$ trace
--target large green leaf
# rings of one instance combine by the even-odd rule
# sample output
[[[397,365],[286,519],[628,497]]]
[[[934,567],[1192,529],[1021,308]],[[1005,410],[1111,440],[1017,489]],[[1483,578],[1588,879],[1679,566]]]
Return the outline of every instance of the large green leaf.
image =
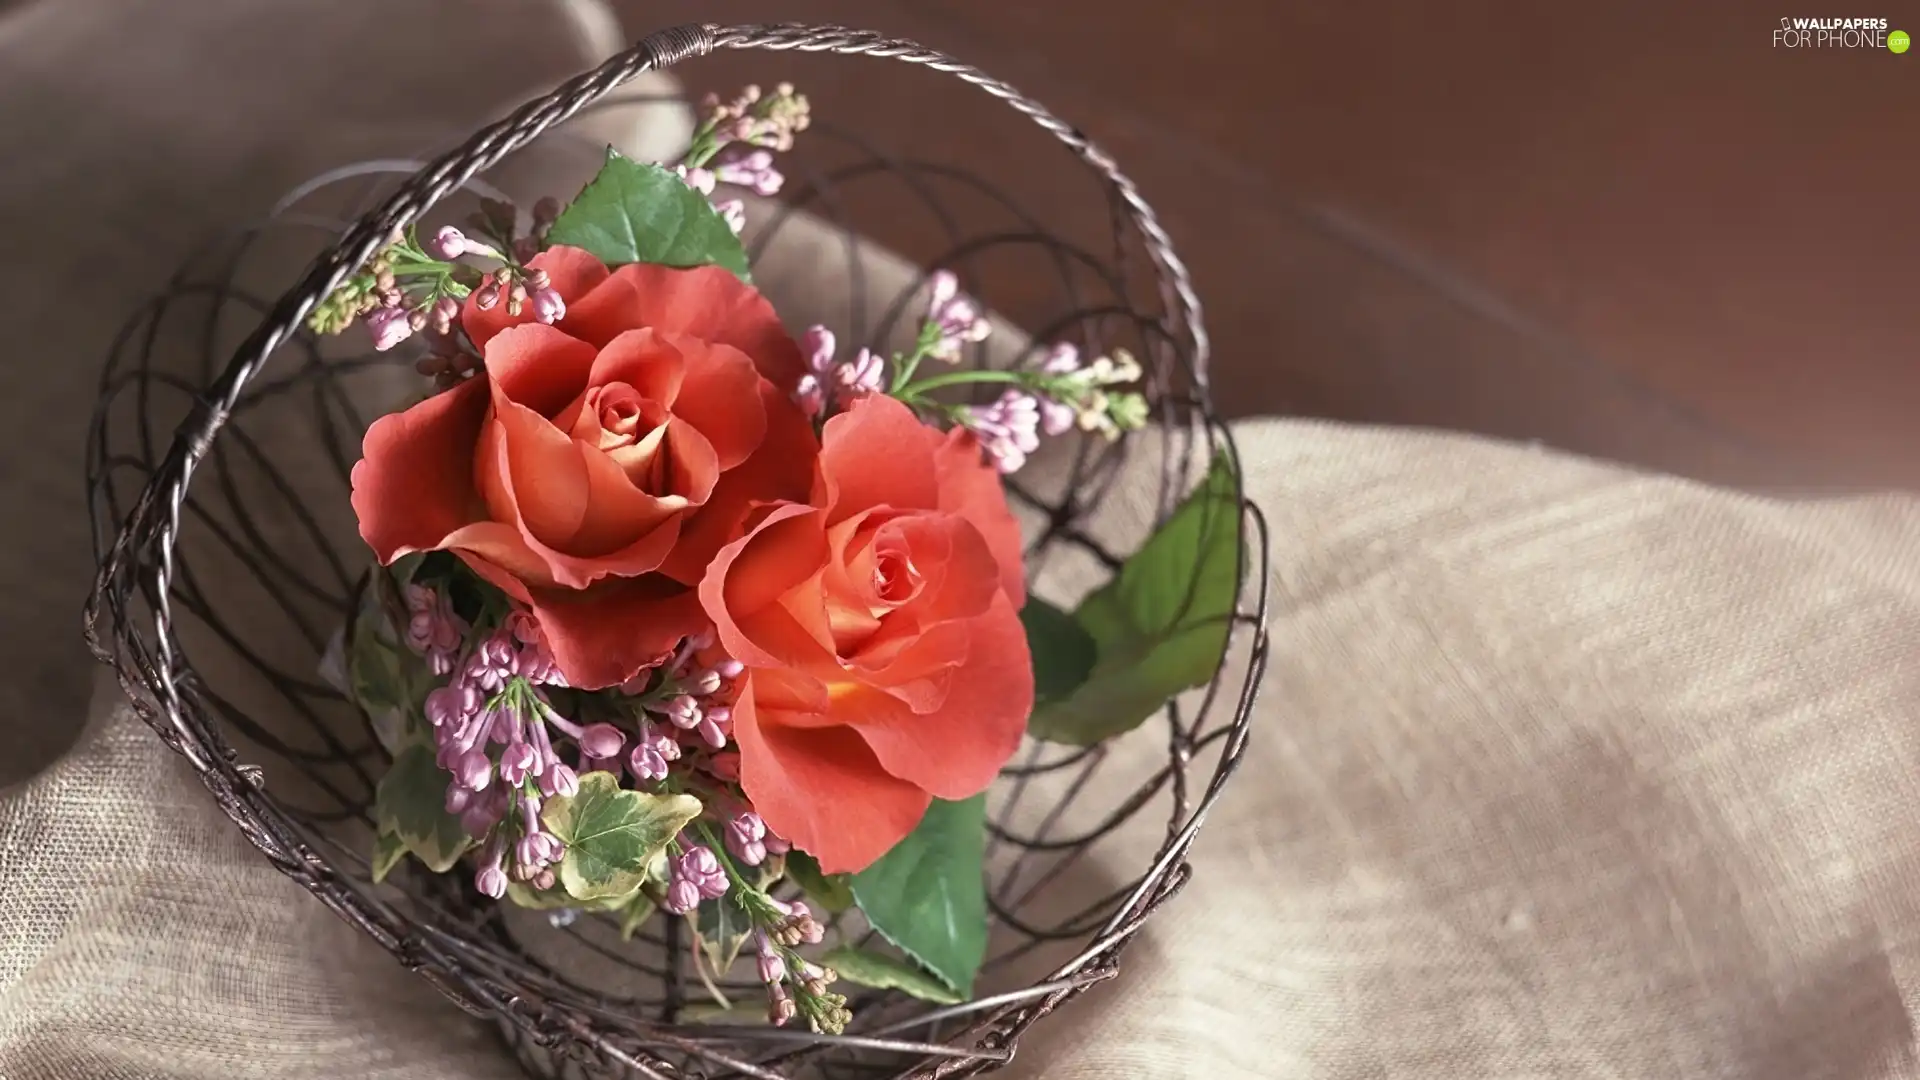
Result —
[[[447,813],[444,806],[449,775],[436,764],[432,749],[418,743],[403,748],[377,787],[374,810],[378,832],[395,836],[436,874],[450,869],[473,842],[457,816]]]
[[[850,876],[843,874],[828,875],[823,873],[817,861],[808,853],[796,849],[789,852],[786,858],[786,874],[802,891],[810,903],[830,914],[839,914],[854,906],[854,899],[850,887]]]
[[[408,743],[432,740],[422,709],[426,694],[440,682],[425,662],[400,640],[394,620],[405,616],[400,594],[422,562],[418,557],[408,556],[389,568],[372,567],[360,595],[360,604],[350,624],[351,636],[344,644],[347,691],[372,720],[378,739],[393,753]]]
[[[920,999],[940,1004],[957,1004],[965,999],[945,983],[903,960],[875,952],[847,947],[830,950],[819,962],[832,969],[846,982],[875,989],[896,989]]]
[[[1036,738],[1077,745],[1090,745],[1138,726],[1183,690],[1206,684],[1216,673],[1224,655],[1239,585],[1242,520],[1234,469],[1225,454],[1216,454],[1206,480],[1122,567],[1114,579],[1082,602],[1074,617],[1096,643],[1097,659],[1084,682],[1065,699],[1040,704],[1029,727]]]
[[[748,259],[738,236],[709,202],[672,172],[657,165],[632,161],[610,150],[604,167],[553,224],[548,243],[582,248],[610,266],[644,263],[676,267],[691,267],[712,264],[726,268],[744,280],[748,277]]]
[[[955,802],[934,800],[918,828],[879,860],[852,878],[851,893],[874,929],[962,997],[970,996],[973,983],[985,956],[988,931],[984,880],[985,796]]]
[[[1066,698],[1087,679],[1097,660],[1097,647],[1092,637],[1072,615],[1037,597],[1029,595],[1019,615],[1025,629],[1034,673],[1036,703],[1042,704]]]
[[[558,880],[569,894],[582,902],[628,896],[644,883],[651,865],[678,832],[701,813],[701,802],[689,795],[653,795],[619,788],[614,774],[596,770],[581,777],[577,794],[549,799],[541,811],[542,822],[566,845]]]

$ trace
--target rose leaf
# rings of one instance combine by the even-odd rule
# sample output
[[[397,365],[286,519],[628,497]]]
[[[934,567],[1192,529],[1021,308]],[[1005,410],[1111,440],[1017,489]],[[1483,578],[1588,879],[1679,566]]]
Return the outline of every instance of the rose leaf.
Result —
[[[447,813],[444,804],[449,777],[436,763],[432,749],[416,744],[403,748],[377,787],[373,811],[378,832],[393,835],[431,870],[439,874],[451,868],[473,842],[457,816]],[[376,844],[376,860],[382,852]]]
[[[965,999],[940,980],[903,960],[875,952],[849,947],[841,947],[830,951],[821,958],[820,963],[832,969],[846,982],[874,989],[895,989],[921,1000],[947,1005],[960,1003]]]
[[[850,876],[843,874],[828,875],[823,873],[814,857],[798,849],[789,852],[786,858],[786,874],[802,891],[809,902],[830,914],[839,914],[854,906],[854,899],[850,887]]]
[[[871,866],[852,877],[851,894],[873,928],[962,998],[969,997],[987,948],[987,917],[984,876],[985,796],[981,795],[956,803],[935,799],[917,829]]]
[[[1086,598],[1075,612],[1075,621],[1092,637],[1097,657],[1085,680],[1064,699],[1041,703],[1029,727],[1037,739],[1086,746],[1137,727],[1179,693],[1212,680],[1223,661],[1242,572],[1241,501],[1234,467],[1224,453],[1216,454],[1206,479],[1123,565],[1112,581]]]
[[[722,266],[746,281],[750,273],[744,247],[726,220],[704,197],[674,173],[658,165],[629,160],[610,149],[604,167],[555,221],[548,235],[548,243],[582,248],[611,267],[639,263],[685,268],[711,264]]]
[[[701,802],[689,795],[655,795],[621,789],[612,773],[595,770],[580,777],[577,794],[549,799],[540,813],[543,823],[566,845],[558,878],[568,894],[581,902],[627,896],[643,884],[654,861],[681,829],[701,813]]]
[[[1036,704],[1044,704],[1066,698],[1087,679],[1097,660],[1097,647],[1092,637],[1072,615],[1031,594],[1019,615],[1025,630],[1034,672]]]

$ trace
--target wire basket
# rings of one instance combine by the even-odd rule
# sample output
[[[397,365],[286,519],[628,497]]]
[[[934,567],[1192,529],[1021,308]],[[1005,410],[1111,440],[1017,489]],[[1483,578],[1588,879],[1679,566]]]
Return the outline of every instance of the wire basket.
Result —
[[[666,30],[525,106],[424,166],[380,161],[339,170],[300,188],[263,220],[212,246],[181,269],[163,295],[128,322],[104,373],[87,462],[100,572],[86,613],[89,640],[161,739],[190,762],[219,804],[270,861],[469,1012],[497,1022],[530,1070],[544,1075],[632,1077],[969,1076],[999,1068],[1032,1023],[1117,973],[1126,944],[1191,874],[1187,856],[1203,818],[1240,761],[1265,652],[1265,524],[1244,501],[1243,587],[1227,662],[1211,685],[1177,700],[1149,727],[1089,749],[1029,743],[991,791],[988,841],[993,949],[977,999],[941,1008],[878,991],[856,999],[856,1024],[843,1036],[814,1035],[704,1015],[684,927],[675,919],[624,942],[602,916],[526,912],[479,897],[466,874],[399,873],[374,886],[368,865],[370,801],[387,754],[365,716],[319,674],[336,631],[357,609],[370,557],[355,532],[345,486],[364,428],[411,373],[405,357],[346,352],[303,329],[304,316],[399,228],[493,189],[482,173],[573,117],[637,102],[608,96],[637,75],[722,49],[794,50],[893,59],[956,77],[1001,100],[1060,143],[1083,167],[1109,235],[1099,247],[1056,235],[970,170],[897,159],[823,123],[815,127],[841,154],[831,164],[803,165],[783,204],[762,207],[749,247],[757,268],[805,224],[817,235],[799,254],[808,275],[845,275],[845,306],[823,316],[846,341],[885,344],[932,267],[951,267],[992,305],[992,266],[1013,258],[1056,284],[1052,318],[1030,321],[1036,342],[1075,337],[1096,350],[1124,345],[1145,361],[1155,424],[1117,442],[1079,441],[1008,484],[1029,531],[1028,570],[1043,592],[1096,586],[1233,443],[1208,401],[1206,336],[1192,283],[1153,211],[1107,155],[1040,105],[970,67],[912,43],[843,28],[776,25]],[[879,191],[919,206],[950,243],[923,267],[904,266],[855,237],[841,210]],[[1100,511],[1123,482],[1150,489],[1158,515],[1115,532]],[[265,302],[243,285],[249,269],[284,280],[321,240],[332,242],[278,301]],[[976,354],[974,363],[1038,363],[1043,344]],[[980,226],[956,227],[955,199],[969,200]]]

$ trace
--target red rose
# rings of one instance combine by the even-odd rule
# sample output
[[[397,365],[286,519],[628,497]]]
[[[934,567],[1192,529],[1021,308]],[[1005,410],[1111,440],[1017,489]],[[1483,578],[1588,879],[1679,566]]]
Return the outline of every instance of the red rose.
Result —
[[[591,689],[621,682],[703,623],[694,589],[717,550],[740,534],[751,504],[808,495],[817,447],[809,423],[789,398],[804,361],[765,299],[724,269],[630,265],[613,272],[583,251],[559,246],[533,259],[567,307],[555,326],[506,315],[504,302],[485,312],[469,301],[462,324],[484,357],[484,374],[371,426],[352,476],[352,500],[364,539],[386,564],[409,552],[447,550],[536,614],[558,666],[574,686]]]
[[[968,432],[938,433],[894,399],[873,395],[826,422],[812,504],[783,504],[760,512],[749,534],[722,549],[699,588],[722,645],[748,668],[732,713],[743,789],[772,830],[815,856],[828,873],[863,869],[912,831],[934,797],[957,800],[983,791],[1018,746],[1034,700],[1030,658],[1017,610],[1024,602],[1020,537],[996,472],[983,463],[979,444]]]

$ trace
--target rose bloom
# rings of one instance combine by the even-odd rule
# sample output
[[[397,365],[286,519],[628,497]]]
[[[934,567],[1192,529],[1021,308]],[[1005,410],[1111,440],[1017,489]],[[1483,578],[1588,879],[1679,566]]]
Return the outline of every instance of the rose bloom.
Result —
[[[859,871],[913,831],[934,797],[960,800],[984,790],[1019,745],[1033,702],[1032,670],[1018,609],[1024,602],[1020,535],[998,479],[970,431],[938,432],[892,397],[863,398],[825,424],[816,491],[808,504],[782,504],[758,511],[749,534],[723,548],[700,585],[701,599],[726,650],[748,667],[732,715],[743,789],[771,830],[815,856],[826,872]]]
[[[503,301],[489,312],[468,301],[462,325],[484,358],[484,373],[372,425],[352,477],[352,500],[362,535],[384,564],[410,552],[448,550],[536,615],[557,664],[572,685],[589,689],[618,684],[704,624],[694,587],[719,548],[740,535],[751,504],[808,497],[817,449],[812,428],[789,397],[805,364],[765,298],[724,269],[629,265],[612,272],[585,251],[558,246],[531,260],[565,301],[565,314],[555,326],[534,322],[531,308],[511,318]]]

